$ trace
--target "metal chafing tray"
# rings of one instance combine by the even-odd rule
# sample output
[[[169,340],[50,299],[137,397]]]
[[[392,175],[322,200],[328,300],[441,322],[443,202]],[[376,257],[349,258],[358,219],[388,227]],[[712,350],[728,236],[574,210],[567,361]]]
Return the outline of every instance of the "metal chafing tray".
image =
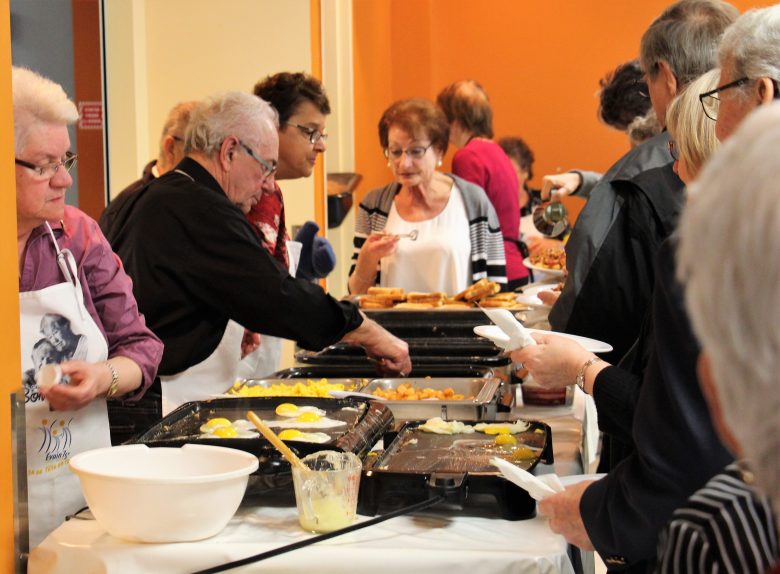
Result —
[[[530,472],[539,462],[553,463],[552,436],[550,427],[542,422],[528,420],[529,428],[525,431],[514,435],[518,440],[518,445],[513,447],[499,447],[494,444],[495,436],[482,433],[443,435],[424,432],[417,428],[423,421],[406,422],[381,456],[366,458],[359,494],[358,510],[360,514],[375,515],[380,508],[388,509],[429,499],[429,491],[437,485],[450,484],[460,488],[460,501],[465,511],[471,503],[480,505],[482,512],[486,509],[484,494],[492,497],[496,503],[489,510],[508,520],[530,518],[535,515],[535,502],[526,492],[502,477],[496,468],[488,462],[494,455],[507,460]],[[461,421],[467,424],[477,424],[472,421]]]
[[[445,420],[462,419],[487,420],[495,420],[497,410],[499,390],[501,386],[501,380],[495,377],[487,378],[458,378],[452,377],[430,378],[380,378],[369,381],[361,390],[365,393],[372,393],[377,389],[394,390],[404,383],[420,389],[429,388],[439,391],[450,388],[457,394],[465,395],[463,399],[382,400],[391,409],[396,420],[419,420],[438,416]]]
[[[199,429],[202,424],[215,417],[223,417],[230,420],[245,419],[247,411],[252,410],[263,420],[279,419],[274,409],[283,402],[316,407],[325,411],[327,417],[345,421],[347,426],[324,429],[311,429],[331,435],[331,441],[321,444],[287,440],[287,445],[300,457],[322,450],[334,450],[353,453],[363,458],[383,436],[393,422],[392,411],[379,401],[368,401],[356,398],[334,399],[303,397],[235,397],[185,403],[165,417],[154,426],[130,441],[152,447],[178,447],[188,443],[205,444],[234,448],[255,454],[260,464],[254,480],[250,482],[250,489],[257,491],[291,484],[290,465],[266,439],[259,434],[251,438],[223,438],[202,436]]]
[[[487,316],[479,309],[475,309],[409,310],[396,309],[376,310],[364,310],[367,316],[395,335],[403,339],[414,338],[474,338],[473,327],[488,323]]]
[[[291,393],[295,385],[300,383],[305,385],[312,381],[317,382],[323,378],[327,378],[327,383],[335,385],[342,385],[345,391],[357,391],[366,385],[369,380],[367,377],[303,377],[287,378],[269,377],[271,378],[247,379],[239,379],[227,390],[226,394],[230,395],[239,396],[236,391],[237,387],[245,386],[249,388],[272,389],[274,385],[288,387]],[[279,393],[271,396],[278,397],[300,396],[302,395],[285,394]]]
[[[284,379],[311,378],[315,379],[324,378],[332,379],[353,377],[373,379],[379,377],[376,365],[366,363],[364,364],[336,365],[315,365],[309,364],[278,371],[272,376]],[[413,363],[409,377],[490,377],[494,375],[493,369],[487,366],[455,364],[449,365],[419,365]]]

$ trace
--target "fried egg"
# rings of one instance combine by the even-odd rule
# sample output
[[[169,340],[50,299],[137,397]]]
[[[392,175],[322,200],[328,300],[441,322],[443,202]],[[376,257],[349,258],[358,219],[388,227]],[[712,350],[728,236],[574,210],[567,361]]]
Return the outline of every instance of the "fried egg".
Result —
[[[315,432],[309,433],[300,431],[296,429],[285,429],[278,434],[279,438],[284,441],[294,441],[314,443],[321,444],[329,442],[331,437],[325,433],[319,432]]]
[[[289,428],[300,429],[323,428],[331,428],[341,426],[346,426],[346,422],[325,417],[313,412],[305,412],[294,418],[281,419],[268,421],[264,421],[266,425],[272,428]]]
[[[313,413],[318,415],[321,417],[326,415],[326,411],[312,406],[299,406],[292,403],[282,403],[276,407],[275,412],[277,415],[285,417],[297,417],[305,413]]]
[[[200,433],[210,433],[219,428],[232,426],[231,421],[226,418],[219,417],[210,419],[200,427]]]
[[[254,425],[250,422],[244,419],[238,419],[232,422],[228,419],[220,417],[209,420],[200,426],[201,438],[254,438],[259,436],[258,433],[249,429],[254,429]]]
[[[474,427],[465,424],[459,421],[445,421],[438,416],[428,420],[417,428],[425,432],[450,435],[455,434],[469,434],[474,432]]]
[[[508,434],[516,434],[526,431],[530,426],[529,422],[521,421],[517,421],[514,423],[509,422],[503,423],[479,423],[474,426],[475,430],[489,435]]]

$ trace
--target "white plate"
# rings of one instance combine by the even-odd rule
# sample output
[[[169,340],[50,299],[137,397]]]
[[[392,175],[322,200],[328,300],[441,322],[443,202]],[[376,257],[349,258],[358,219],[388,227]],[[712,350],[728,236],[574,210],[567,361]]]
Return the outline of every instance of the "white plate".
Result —
[[[541,272],[554,277],[562,277],[565,271],[557,269],[553,269],[532,264],[529,258],[524,258],[523,263],[527,268]]]
[[[538,293],[542,291],[552,291],[557,285],[557,283],[547,283],[543,284],[535,285],[528,287],[523,287],[523,292],[517,295],[516,300],[520,303],[537,307],[550,308],[552,307],[546,304],[538,297]]]
[[[598,353],[604,353],[612,351],[613,347],[607,343],[593,339],[565,333],[529,328],[526,329],[531,333],[546,334],[551,334],[556,335],[576,341],[589,352]],[[480,325],[473,328],[474,333],[482,337],[490,339],[498,346],[503,348],[509,343],[509,337],[496,325]]]

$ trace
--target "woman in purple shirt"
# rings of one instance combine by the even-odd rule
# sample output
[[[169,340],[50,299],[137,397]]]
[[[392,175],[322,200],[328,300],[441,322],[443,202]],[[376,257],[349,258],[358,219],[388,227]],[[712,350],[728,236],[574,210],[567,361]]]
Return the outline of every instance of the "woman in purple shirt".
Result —
[[[517,176],[509,159],[499,145],[493,142],[492,111],[488,97],[481,85],[473,81],[458,81],[443,89],[437,97],[437,102],[446,115],[450,125],[450,141],[458,150],[453,158],[452,173],[483,188],[497,213],[503,237],[506,260],[507,290],[511,291],[529,282],[529,271],[523,264],[525,246],[519,241],[520,209]]]
[[[20,308],[21,369],[37,384],[26,384],[27,468],[30,547],[35,546],[70,514],[84,505],[76,476],[69,472],[67,462],[75,453],[110,445],[106,398],[119,397],[130,401],[140,398],[153,381],[162,355],[162,342],[145,326],[132,293],[132,283],[93,219],[65,203],[65,193],[72,183],[69,171],[76,162],[71,152],[67,126],[78,119],[77,111],[60,86],[25,68],[12,68],[13,89]],[[46,361],[35,361],[35,349],[45,346],[58,351]]]

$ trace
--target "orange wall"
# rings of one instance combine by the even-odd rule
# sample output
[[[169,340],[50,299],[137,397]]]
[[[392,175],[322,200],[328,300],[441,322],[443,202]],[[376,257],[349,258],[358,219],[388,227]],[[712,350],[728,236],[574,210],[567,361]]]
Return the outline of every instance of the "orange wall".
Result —
[[[0,0],[0,125],[4,126],[0,138],[0,229],[0,307],[3,326],[0,337],[0,443],[0,572],[11,572],[13,568],[13,509],[10,393],[20,386],[21,372],[19,349],[18,292],[18,273],[17,252],[12,249],[16,246],[16,234],[15,173],[12,159],[14,155],[12,124],[10,13],[9,0]]]
[[[628,149],[627,137],[601,124],[596,117],[598,80],[617,65],[637,56],[641,34],[667,4],[667,0],[628,2],[621,0],[559,0],[555,2],[504,0],[383,0],[354,0],[353,17],[354,27],[356,167],[364,176],[358,195],[391,180],[378,140],[377,123],[384,109],[395,100],[415,96],[434,98],[445,85],[461,79],[476,79],[487,89],[493,105],[495,137],[514,135],[524,138],[536,155],[532,185],[540,186],[541,175],[576,168],[605,170]],[[733,2],[739,9],[773,4],[767,0],[742,0]]]

